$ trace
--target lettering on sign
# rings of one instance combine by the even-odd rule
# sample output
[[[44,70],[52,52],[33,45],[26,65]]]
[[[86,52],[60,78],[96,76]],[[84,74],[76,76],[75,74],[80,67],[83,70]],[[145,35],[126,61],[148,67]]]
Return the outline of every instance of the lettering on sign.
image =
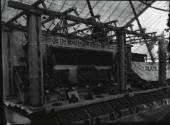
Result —
[[[143,79],[149,81],[158,81],[159,67],[159,63],[157,62],[154,64],[149,63],[145,62],[132,62],[132,70],[139,76]],[[166,68],[166,79],[169,79],[170,77],[170,73],[169,66],[167,63]]]
[[[160,64],[153,65],[147,64],[144,66],[144,70],[147,71],[159,71],[159,67],[157,66]],[[166,67],[167,72],[168,71],[170,70],[170,66],[168,64]]]
[[[68,39],[64,37],[58,36],[45,36],[47,37],[43,37],[42,40],[42,42],[43,40],[45,44],[46,42],[48,46],[52,46],[55,47],[59,46],[66,47],[82,48],[86,48],[90,49],[88,48],[104,49],[108,49],[113,50],[113,47],[115,50],[115,46],[108,45],[106,46],[101,45],[101,43],[97,42],[94,43],[91,39],[91,41],[89,40],[84,41],[79,39]]]
[[[144,68],[145,71],[158,71],[158,66],[154,65],[145,65]]]

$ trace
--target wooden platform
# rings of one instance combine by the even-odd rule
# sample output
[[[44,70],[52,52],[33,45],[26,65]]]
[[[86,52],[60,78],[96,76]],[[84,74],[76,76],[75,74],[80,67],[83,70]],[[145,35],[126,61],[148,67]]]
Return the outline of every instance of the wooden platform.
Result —
[[[20,109],[25,111],[29,114],[34,113],[39,111],[43,111],[50,112],[52,110],[56,111],[68,109],[72,108],[79,107],[92,104],[96,103],[103,102],[111,100],[122,97],[126,94],[124,93],[125,94],[121,94],[113,95],[105,94],[101,95],[104,97],[100,98],[96,98],[95,96],[93,100],[88,100],[80,99],[79,102],[75,103],[71,103],[68,101],[64,101],[60,102],[63,104],[60,106],[54,106],[52,105],[58,102],[58,101],[49,102],[48,104],[48,102],[42,106],[40,107],[33,107],[21,104],[19,104],[18,105],[17,100],[13,99],[8,99],[4,100],[4,104],[7,106],[16,107],[20,108]],[[164,88],[158,88],[154,89],[146,90],[142,91],[130,92],[129,95],[132,95],[142,93],[148,93],[153,91],[157,91],[162,89]]]

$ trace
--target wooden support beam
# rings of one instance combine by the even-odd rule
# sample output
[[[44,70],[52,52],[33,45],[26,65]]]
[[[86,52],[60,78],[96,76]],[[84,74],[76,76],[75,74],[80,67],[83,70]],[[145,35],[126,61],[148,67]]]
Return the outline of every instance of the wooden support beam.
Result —
[[[148,33],[146,33],[144,34],[153,35],[157,33],[158,32],[152,32]]]
[[[165,41],[163,37],[162,37],[158,43],[159,45],[159,82],[162,86],[166,86],[166,54],[165,49],[166,51],[165,45]]]
[[[131,6],[133,12],[136,20],[137,20],[137,23],[139,27],[140,31],[141,34],[145,34],[144,33],[142,29],[142,27],[138,19],[138,16],[133,5],[132,1],[130,0],[129,1],[129,2]],[[155,63],[155,62],[152,52],[151,52],[149,44],[147,42],[145,37],[144,36],[144,40],[148,51],[150,56],[153,63]]]
[[[46,0],[38,0],[30,6],[34,7],[38,7],[38,5],[39,5],[45,1]]]
[[[88,27],[83,29],[82,29],[69,33],[71,34],[75,34],[79,32],[80,32],[94,28],[92,27]]]
[[[79,23],[76,23],[78,22],[74,23],[71,23],[67,25],[62,27],[56,28],[56,30],[59,29],[57,30],[61,29],[64,29],[69,27],[74,26]]]
[[[3,87],[3,97],[6,98],[4,97],[9,97],[10,95],[10,80],[11,82],[10,77],[11,72],[10,67],[11,69],[10,60],[10,32],[7,32],[2,30],[1,32],[2,34],[2,42],[1,40],[2,44],[1,42],[2,48],[2,71],[3,77],[2,75]]]
[[[100,15],[95,15],[92,17],[90,17],[86,20],[92,20],[92,21],[96,18],[100,18]]]
[[[132,59],[132,52],[131,51],[132,45],[130,45],[126,44],[126,48],[125,51],[126,49],[125,56],[125,61],[126,59],[125,64],[126,62],[126,65],[125,69],[126,67],[125,71],[126,69],[125,73],[126,79],[125,78],[126,82],[125,80],[126,85],[125,86],[127,90],[128,88],[126,87],[131,86],[131,82],[128,77],[131,75],[131,71],[132,67],[131,65]]]
[[[56,12],[51,10],[46,10],[42,8],[35,8],[37,9],[33,8],[31,10],[31,6],[26,4],[21,3],[16,1],[8,1],[8,6],[11,7],[18,9],[27,10],[25,11],[30,11],[30,10],[35,12],[39,12],[45,15],[54,16],[60,18],[62,17],[62,14],[60,12]],[[78,17],[72,15],[68,15],[64,17],[67,20],[73,21],[79,23],[83,23],[88,25],[92,25],[101,27],[105,27],[114,31],[118,30],[119,29],[118,27],[114,27],[110,25],[107,25],[103,23],[97,22],[92,21],[84,18]],[[138,36],[145,37],[147,39],[157,40],[157,37],[151,37],[151,36],[140,33],[134,32],[136,31],[132,31],[125,29],[123,30],[128,34],[132,34]]]
[[[117,64],[118,70],[117,68],[118,81],[119,87],[121,91],[125,90],[126,88],[126,78],[125,59],[126,47],[125,43],[126,45],[126,35],[123,29],[124,28],[120,28],[120,29],[116,31],[117,40],[118,52],[117,51],[118,55],[118,60]]]
[[[7,22],[7,24],[8,24],[16,20],[25,14],[25,11],[21,11],[20,13],[16,15]],[[40,4],[46,0],[38,0],[30,6],[35,7],[36,7]]]
[[[144,42],[144,39],[142,38],[134,38],[136,37],[129,39],[130,40],[143,40]],[[147,39],[147,43],[148,42],[153,40]]]
[[[75,22],[73,23],[72,23],[62,27],[57,28],[60,29],[62,29],[67,28],[73,26],[80,23]],[[96,15],[93,17],[88,18],[88,20],[92,20],[91,19],[100,17],[100,15]]]
[[[63,15],[70,13],[76,10],[74,9],[76,8],[69,8],[63,12]]]
[[[136,39],[134,38],[135,39],[131,39],[128,41],[132,41],[141,40],[145,40],[141,38]]]
[[[119,21],[117,20],[112,20],[114,21],[110,21],[105,23],[103,23],[107,25],[110,24],[114,23],[115,24]]]
[[[153,37],[146,34],[139,33],[135,31],[130,31],[126,29],[124,29],[127,34],[130,34],[135,35],[139,37],[145,38],[145,39],[158,40],[158,38],[157,37]]]
[[[56,19],[56,17],[49,17],[49,18],[43,21],[42,20],[42,25],[43,25],[48,22],[54,19]]]
[[[63,17],[64,16],[69,13],[73,11],[74,11],[75,8],[70,8],[68,9],[63,12],[62,13]],[[58,18],[56,17],[52,17],[54,16],[50,17],[47,19],[43,21],[42,20],[42,24],[44,24],[52,20]]]
[[[69,34],[74,34],[80,32],[94,28],[93,26],[91,27],[89,27],[75,31]],[[105,23],[102,24],[107,25],[114,22],[117,22],[117,20],[115,20]],[[106,31],[110,31],[108,30],[110,29],[106,30]],[[95,34],[94,32],[93,34]]]
[[[126,27],[125,28],[129,27],[136,18],[135,17],[133,18],[127,23],[122,27]],[[146,11],[149,7],[150,6],[146,6],[143,10],[138,13],[137,16],[138,17]],[[152,4],[156,1],[152,1],[151,4]]]
[[[155,37],[161,38],[163,36],[157,36]],[[166,37],[168,38],[163,38],[166,39],[168,40],[170,37]]]
[[[86,0],[88,7],[92,18],[94,15],[93,10],[90,3],[90,0]]]
[[[44,9],[47,9],[47,7],[45,3],[43,2],[42,1],[42,5]]]
[[[134,25],[133,24],[129,24],[129,26],[131,30],[132,31],[133,31],[133,27]]]
[[[5,23],[2,23],[2,26],[3,30],[12,30],[10,29],[14,30],[18,30],[23,32],[27,32],[28,28],[26,27],[20,26],[16,24],[10,23],[8,26],[8,28],[6,28]],[[72,37],[82,39],[82,40],[87,39],[87,38],[86,38],[79,36],[71,34],[67,34],[57,33],[53,33],[49,31],[43,31],[42,29],[42,35],[49,34],[53,35],[57,35],[65,37]],[[91,38],[88,38],[88,40],[89,39]]]
[[[134,38],[139,36],[128,36],[125,38]]]
[[[145,32],[146,28],[142,28],[141,30],[143,30],[141,31]],[[134,30],[135,32],[140,31],[140,29],[137,30]]]
[[[15,24],[11,23],[7,26],[10,28],[23,31],[23,32],[27,32],[27,27],[22,26]],[[138,36],[139,38],[140,34],[139,36],[138,33],[133,32],[133,34],[138,35],[133,37],[137,37]],[[110,37],[115,37],[117,35],[109,35],[111,36],[107,36]],[[64,35],[59,33],[58,33],[54,33],[57,35],[57,34],[60,35]],[[43,31],[41,31],[45,33],[47,32]],[[2,24],[2,25],[6,25],[4,24],[6,23]],[[79,37],[81,36],[76,36]],[[69,35],[69,34],[68,33],[68,35]],[[70,33],[70,35],[71,35],[71,34]],[[155,38],[155,40],[156,40],[156,39]]]
[[[127,41],[127,44],[131,44],[130,45],[139,43],[141,42],[131,42]]]
[[[127,44],[135,44],[140,43],[145,41],[141,39],[137,39],[135,40],[127,40],[127,42],[126,40]]]
[[[26,4],[21,3],[16,1],[8,1],[8,6],[11,7],[18,9],[24,10],[27,11],[31,11],[37,13],[35,12],[39,13],[43,13],[42,14],[56,17],[61,18],[65,18],[66,20],[70,20],[75,22],[82,23],[90,25],[93,25],[94,23],[95,22],[87,19],[86,19],[78,17],[71,15],[67,15],[63,17],[63,14],[59,12],[57,12],[50,10],[46,10],[42,8],[31,8],[31,6]]]
[[[43,85],[44,87],[43,82],[42,59],[41,46],[40,42],[41,32],[41,16],[36,14],[37,15],[30,13],[30,15],[28,15],[28,53],[28,63],[29,85],[29,105],[34,106],[34,107],[43,105],[44,102],[43,97],[44,99]]]
[[[20,12],[20,13],[16,15],[7,22],[7,24],[8,24],[16,20],[20,17],[24,15],[26,13],[24,11]]]
[[[3,22],[1,22],[2,28],[3,29],[5,30],[8,29],[12,30],[10,29],[15,30],[13,29],[18,30],[25,32],[27,31],[27,27],[22,26],[17,24],[11,23],[7,24]]]

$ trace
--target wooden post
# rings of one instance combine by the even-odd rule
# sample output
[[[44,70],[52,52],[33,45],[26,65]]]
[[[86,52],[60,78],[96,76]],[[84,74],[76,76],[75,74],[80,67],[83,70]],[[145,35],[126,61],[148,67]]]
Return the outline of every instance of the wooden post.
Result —
[[[125,48],[127,48],[126,51],[127,49],[126,54],[126,58],[127,62],[126,63],[127,67],[126,72],[127,70],[127,77],[126,75],[127,79],[126,84],[130,85],[131,84],[129,78],[128,80],[128,76],[129,76],[131,72],[130,73],[131,69],[131,63],[132,59],[131,61],[132,57],[131,52],[131,47],[133,46],[129,45]]]
[[[41,25],[41,15],[36,13],[30,13],[28,16],[28,65],[29,83],[29,105],[34,106],[40,106],[44,103],[43,100],[44,97],[43,93],[43,79],[42,62],[42,56],[40,43]]]
[[[126,89],[126,85],[125,80],[126,80],[125,61],[125,55],[126,49],[125,45],[126,35],[123,29],[124,28],[119,28],[116,32],[117,37],[118,53],[118,64],[117,62],[118,70],[117,74],[118,76],[118,84],[120,85],[119,88],[120,90],[124,90]]]
[[[158,41],[159,47],[159,82],[162,86],[166,86],[166,54],[165,49],[166,51],[164,38],[161,38],[159,42]]]
[[[9,45],[8,36],[8,32],[2,31],[2,66],[3,74],[2,72],[3,76],[3,96],[4,98],[8,96],[10,96],[10,71],[9,60],[10,62],[9,57],[9,48],[10,50]]]

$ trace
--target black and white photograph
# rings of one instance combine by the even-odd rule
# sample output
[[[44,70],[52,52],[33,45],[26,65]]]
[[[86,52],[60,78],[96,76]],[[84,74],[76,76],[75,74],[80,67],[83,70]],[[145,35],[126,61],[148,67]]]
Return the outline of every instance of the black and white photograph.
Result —
[[[33,124],[37,125],[45,124],[49,125],[54,124],[105,124],[128,123],[145,123],[149,122],[160,123],[170,123],[170,0],[70,0],[1,0],[1,35],[2,83],[1,81],[2,103],[1,110],[4,125],[16,125],[21,124],[28,125]]]

